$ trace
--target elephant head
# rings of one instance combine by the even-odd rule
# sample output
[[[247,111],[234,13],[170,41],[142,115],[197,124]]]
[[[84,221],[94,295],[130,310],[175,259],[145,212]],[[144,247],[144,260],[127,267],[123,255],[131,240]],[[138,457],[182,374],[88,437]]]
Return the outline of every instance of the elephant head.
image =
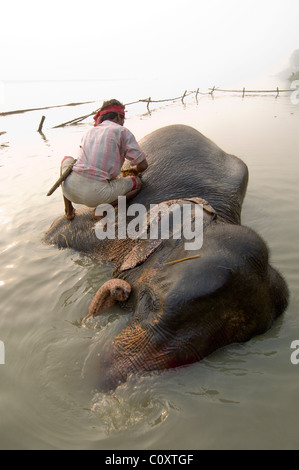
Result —
[[[278,272],[269,265],[267,247],[256,233],[245,227],[227,224],[214,219],[209,215],[210,222],[204,233],[204,242],[202,248],[190,256],[182,250],[181,244],[171,240],[163,241],[163,246],[149,257],[143,264],[119,273],[120,277],[133,286],[131,295],[124,306],[134,312],[130,322],[104,349],[98,357],[94,371],[95,385],[105,391],[113,389],[125,380],[131,374],[178,367],[198,361],[219,348],[232,343],[247,341],[255,335],[265,332],[272,324],[275,318],[283,312],[288,302],[288,292],[285,282]]]

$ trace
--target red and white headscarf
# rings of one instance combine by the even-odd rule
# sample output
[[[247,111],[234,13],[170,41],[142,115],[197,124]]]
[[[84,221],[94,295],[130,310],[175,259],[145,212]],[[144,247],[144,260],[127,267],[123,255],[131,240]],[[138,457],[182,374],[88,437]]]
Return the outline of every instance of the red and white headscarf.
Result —
[[[110,105],[112,106],[108,106],[103,109],[98,111],[95,115],[93,119],[95,120],[94,126],[97,126],[99,123],[99,118],[104,115],[109,113],[114,112],[123,116],[125,116],[125,108],[124,106],[116,105]]]

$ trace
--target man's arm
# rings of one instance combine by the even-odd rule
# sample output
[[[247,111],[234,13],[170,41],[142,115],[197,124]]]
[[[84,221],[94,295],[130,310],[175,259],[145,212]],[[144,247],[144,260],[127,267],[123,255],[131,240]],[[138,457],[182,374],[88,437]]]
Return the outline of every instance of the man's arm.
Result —
[[[140,173],[144,171],[148,168],[147,157],[147,153],[143,152],[141,148],[137,142],[134,135],[127,128],[123,128],[122,137],[125,158],[130,162],[131,166],[137,170]]]

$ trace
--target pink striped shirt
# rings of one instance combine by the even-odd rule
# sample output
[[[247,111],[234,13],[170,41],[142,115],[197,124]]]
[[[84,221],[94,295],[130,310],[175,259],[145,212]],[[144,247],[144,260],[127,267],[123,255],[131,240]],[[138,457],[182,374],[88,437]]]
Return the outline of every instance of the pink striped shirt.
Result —
[[[81,141],[80,149],[76,164],[74,165],[73,170],[75,172],[93,179],[104,180],[110,180],[116,178],[120,173],[125,159],[127,159],[134,165],[136,165],[144,160],[147,156],[141,149],[132,133],[126,128],[112,121],[107,120],[94,127],[84,135]]]

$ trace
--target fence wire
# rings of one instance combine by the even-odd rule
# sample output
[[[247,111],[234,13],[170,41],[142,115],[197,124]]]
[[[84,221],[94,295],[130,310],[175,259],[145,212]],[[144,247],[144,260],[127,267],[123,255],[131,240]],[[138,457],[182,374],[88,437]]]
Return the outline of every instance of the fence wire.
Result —
[[[205,92],[201,92],[199,89],[192,91],[185,90],[183,94],[177,97],[158,100],[155,100],[150,97],[130,102],[125,104],[126,107],[129,106],[142,103],[146,103],[147,110],[150,114],[150,105],[153,104],[182,101],[180,102],[184,103],[184,99],[192,95],[194,95],[197,102],[199,96],[205,96],[209,95],[213,97],[217,93],[229,93],[240,94],[244,98],[246,94],[251,95],[275,94],[275,99],[282,93],[290,92],[294,90],[288,89],[279,89],[279,86],[275,89],[267,90],[246,90],[244,86],[242,90],[236,90],[222,89],[215,86],[207,89],[210,91]],[[65,122],[53,127],[56,128],[72,125],[75,125],[94,115],[101,108],[97,108],[89,114],[83,115],[66,122]]]

